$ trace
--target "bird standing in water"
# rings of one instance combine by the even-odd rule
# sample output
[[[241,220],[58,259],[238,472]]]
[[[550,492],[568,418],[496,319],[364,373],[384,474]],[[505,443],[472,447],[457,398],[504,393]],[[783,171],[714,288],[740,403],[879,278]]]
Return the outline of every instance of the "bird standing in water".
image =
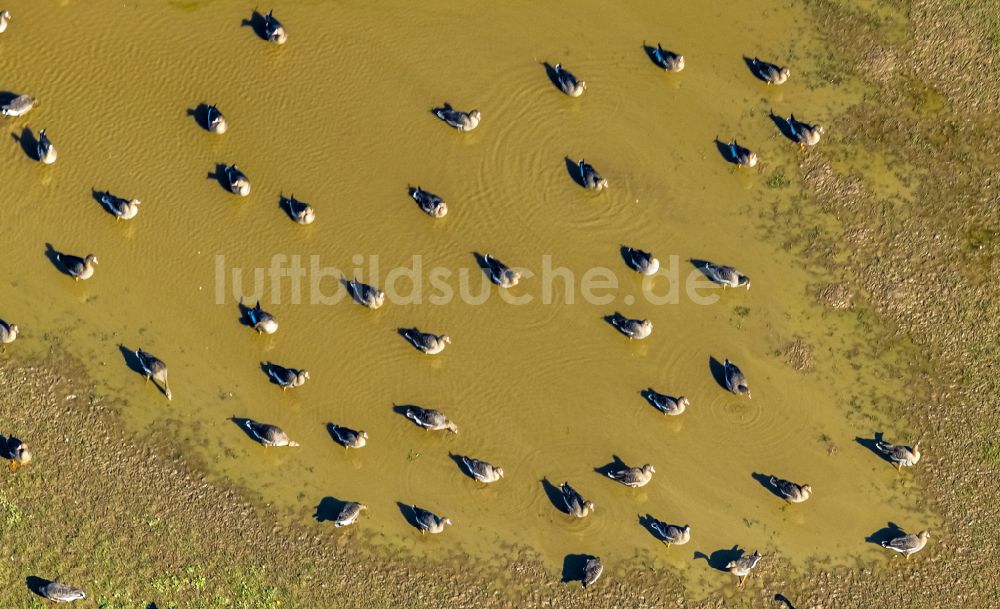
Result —
[[[140,349],[136,349],[134,352],[140,366],[143,374],[147,382],[151,379],[161,388],[168,400],[172,400],[172,394],[168,384],[168,372],[166,364],[161,360],[153,355]]]

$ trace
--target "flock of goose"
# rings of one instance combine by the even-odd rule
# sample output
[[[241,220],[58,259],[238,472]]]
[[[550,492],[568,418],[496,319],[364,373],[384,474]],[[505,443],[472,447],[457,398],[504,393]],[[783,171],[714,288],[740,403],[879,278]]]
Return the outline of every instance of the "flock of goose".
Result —
[[[172,399],[166,363],[150,353],[136,348],[133,356],[145,379],[157,385],[167,399]],[[403,408],[406,418],[425,430],[458,433],[458,426],[439,410],[410,406]],[[249,435],[265,447],[300,446],[276,425],[245,419],[242,423]],[[424,332],[416,328],[402,328],[397,332],[416,349],[430,356],[441,354],[451,342],[450,336]],[[99,260],[96,255],[77,256],[55,252],[54,257],[65,273],[77,281],[91,279]],[[898,469],[915,466],[921,457],[919,440],[911,447],[878,441],[874,447]],[[477,128],[482,118],[479,110],[459,111],[447,104],[432,111],[440,120],[462,133]],[[595,506],[566,481],[557,488],[564,513],[583,519],[595,511]],[[503,468],[476,458],[454,455],[470,477],[486,485],[503,480]],[[699,269],[714,282],[723,287],[750,287],[750,278],[733,267],[707,263]],[[310,377],[308,370],[289,368],[268,362],[263,367],[273,383],[286,390],[302,386]],[[635,489],[647,485],[657,471],[651,463],[607,472],[608,478]],[[288,40],[287,30],[270,12],[263,16],[255,11],[252,24],[263,39],[280,46]],[[617,312],[606,320],[630,339],[641,340],[650,336],[654,327],[649,319],[631,319]],[[769,481],[775,493],[790,504],[806,502],[813,493],[812,486],[770,476]],[[441,534],[452,520],[415,505],[410,506],[412,524],[422,533]],[[488,254],[482,257],[483,269],[500,289],[517,285],[521,274]],[[801,122],[792,115],[786,120],[787,136],[804,147],[818,144],[824,127]],[[927,530],[916,533],[902,533],[881,543],[884,547],[908,556],[924,548],[930,535]],[[87,598],[84,590],[55,581],[45,581],[33,591],[58,603]],[[755,76],[769,85],[782,85],[790,76],[790,69],[754,58],[746,61]],[[375,310],[385,303],[385,294],[375,287],[353,279],[345,284],[354,301]],[[245,323],[259,333],[272,334],[278,330],[277,320],[257,303],[252,307],[241,306]],[[664,395],[650,388],[642,393],[650,404],[667,415],[681,415],[689,404],[688,398]],[[687,544],[691,536],[691,527],[654,520],[650,525],[666,546]],[[121,199],[106,192],[95,195],[118,220],[135,219],[141,200]],[[580,97],[587,89],[586,81],[580,80],[558,63],[549,71],[554,83],[569,97]],[[235,195],[246,198],[252,190],[249,178],[234,164],[221,168],[220,182]],[[723,366],[721,383],[732,393],[752,398],[748,381],[738,366],[727,359]],[[650,252],[623,247],[624,260],[634,271],[650,276],[659,270],[659,262]],[[409,194],[428,215],[439,218],[447,214],[447,205],[440,197],[419,187],[409,189]],[[367,432],[329,424],[330,435],[346,450],[364,448],[368,439]],[[582,159],[576,164],[578,184],[594,192],[608,189],[609,183],[593,166]],[[13,468],[31,462],[33,454],[25,442],[9,436],[0,447]],[[684,56],[656,46],[646,48],[654,64],[668,72],[680,72],[685,66]],[[230,125],[216,105],[205,106],[198,121],[205,130],[224,135]],[[724,565],[742,584],[763,556],[756,550]],[[734,141],[723,147],[730,162],[741,167],[753,167],[759,162],[756,153]],[[313,207],[292,197],[281,199],[291,218],[301,224],[311,224],[315,218]],[[24,117],[36,104],[35,97],[22,94],[0,106],[4,117]],[[337,528],[354,524],[367,506],[359,502],[346,502],[332,520]],[[597,556],[588,556],[579,575],[584,588],[596,582],[603,572],[603,562]],[[45,130],[39,131],[36,160],[46,165],[57,161],[57,153]],[[18,339],[19,326],[0,319],[0,351]],[[0,12],[0,33],[6,30],[12,16],[7,10]]]

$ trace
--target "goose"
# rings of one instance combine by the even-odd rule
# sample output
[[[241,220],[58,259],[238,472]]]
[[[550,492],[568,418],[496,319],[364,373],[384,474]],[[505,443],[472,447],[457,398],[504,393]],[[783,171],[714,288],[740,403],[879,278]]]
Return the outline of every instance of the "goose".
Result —
[[[0,14],[0,33],[5,32],[8,26],[9,22],[11,18],[11,13],[7,10],[3,10]]]
[[[30,448],[22,441],[13,437],[8,437],[5,442],[5,452],[4,457],[10,459],[10,468],[13,470],[21,466],[29,464],[32,460],[33,454]]]
[[[87,595],[83,590],[73,586],[54,581],[49,581],[39,587],[37,591],[43,597],[57,603],[66,603],[86,599]]]
[[[821,137],[825,132],[824,128],[820,125],[813,125],[797,120],[792,113],[786,121],[792,136],[799,144],[801,149],[807,146],[814,146],[819,143]]]
[[[682,414],[690,404],[689,399],[683,396],[673,397],[660,393],[651,388],[647,388],[642,394],[645,399],[654,407],[662,412],[666,415],[676,416]]]
[[[572,487],[568,482],[564,482],[559,488],[560,494],[567,512],[571,515],[578,518],[584,518],[595,510],[595,504],[591,501],[584,499],[581,494]]]
[[[685,66],[684,56],[666,50],[658,43],[656,48],[653,52],[654,59],[657,64],[666,71],[675,72],[679,72],[683,70]]]
[[[521,273],[511,268],[489,254],[483,255],[483,262],[486,266],[491,281],[501,288],[510,288],[517,285],[521,277]]]
[[[642,250],[626,246],[622,246],[622,253],[627,265],[635,271],[643,275],[650,276],[656,274],[660,267],[660,261],[650,253]]]
[[[729,391],[737,395],[746,394],[748,398],[752,398],[745,376],[739,368],[729,360],[727,358],[724,363],[724,379],[726,387]]]
[[[16,97],[0,107],[0,113],[6,117],[19,117],[29,112],[37,102],[36,98],[27,94],[23,94]]]
[[[559,87],[565,94],[574,97],[579,97],[586,89],[586,82],[578,80],[574,75],[563,68],[562,65],[557,63],[554,67],[555,76]]]
[[[910,555],[919,551],[924,548],[930,537],[930,530],[923,530],[918,533],[912,534],[902,534],[892,539],[881,542],[882,547],[901,553],[908,559]]]
[[[435,355],[441,353],[451,341],[449,335],[437,335],[429,333],[425,333],[416,328],[408,328],[400,331],[404,338],[407,340],[417,349],[428,355]]]
[[[100,195],[100,201],[117,220],[129,220],[135,218],[139,211],[139,206],[141,205],[141,201],[137,199],[128,200],[114,196],[109,192],[105,192]]]
[[[768,84],[780,85],[787,81],[790,75],[790,70],[786,67],[779,67],[778,65],[761,60],[755,57],[751,62],[754,73]]]
[[[147,382],[151,379],[161,387],[168,400],[172,400],[172,394],[168,384],[168,370],[166,365],[163,361],[151,354],[140,349],[136,349],[134,353],[137,359],[143,374]]]
[[[460,131],[470,131],[474,129],[479,125],[481,118],[481,113],[477,109],[473,109],[468,112],[454,110],[447,102],[444,106],[434,109],[434,114],[440,119],[452,127]]]
[[[216,134],[223,134],[227,132],[228,128],[228,121],[217,107],[214,104],[207,107],[205,114],[205,118],[207,130]]]
[[[409,187],[409,194],[417,203],[422,210],[429,215],[435,218],[440,218],[445,216],[448,211],[447,203],[439,196],[433,193],[424,190],[419,186],[415,188]]]
[[[274,334],[278,328],[278,323],[272,314],[265,311],[261,308],[259,299],[254,307],[245,309],[246,316],[252,327],[258,333]]]
[[[612,325],[631,340],[634,339],[639,340],[644,339],[652,333],[653,329],[653,325],[651,321],[647,319],[644,320],[628,318],[617,312],[608,318],[607,318]]]
[[[310,378],[309,371],[302,369],[287,368],[267,361],[265,365],[267,374],[275,384],[277,384],[285,391],[290,388],[300,387]]]
[[[249,196],[251,189],[251,185],[249,180],[246,175],[234,164],[224,168],[223,172],[227,187],[232,193],[242,197]]]
[[[452,525],[450,518],[442,518],[431,512],[415,505],[410,506],[416,527],[420,530],[422,534],[426,532],[433,534],[438,534],[444,531],[446,525]]]
[[[670,525],[655,519],[650,525],[652,529],[656,532],[660,539],[668,548],[672,545],[684,545],[690,541],[690,535],[691,527],[688,525],[681,526],[675,525]]]
[[[335,441],[346,449],[354,448],[359,449],[366,446],[368,436],[367,432],[360,430],[355,430],[329,423],[328,428]]]
[[[750,289],[750,278],[731,266],[719,265],[711,263],[705,263],[700,270],[713,282],[724,287],[731,287],[735,288],[745,285],[747,289]]]
[[[37,159],[44,164],[49,165],[55,163],[58,155],[56,149],[52,144],[44,128],[39,133],[37,148]]]
[[[600,191],[609,187],[608,183],[591,164],[587,163],[582,158],[578,163],[579,177],[584,187],[590,190]]]
[[[18,338],[19,328],[16,324],[12,324],[3,320],[0,320],[0,352],[5,351],[7,345],[11,344]]]
[[[728,150],[731,162],[741,167],[753,167],[757,165],[758,161],[758,156],[752,151],[738,144],[734,138],[728,145]]]
[[[246,428],[259,443],[266,447],[296,447],[301,446],[297,442],[290,440],[287,434],[281,428],[274,425],[262,423],[249,419],[247,419],[244,424]]]
[[[368,506],[362,503],[356,502],[345,502],[344,504],[334,519],[334,526],[338,528],[346,527],[356,522],[362,511],[367,510]]]
[[[911,467],[916,465],[920,460],[922,455],[920,449],[921,437],[912,447],[901,445],[895,445],[882,441],[876,441],[876,447],[896,468],[900,472],[902,467]]]
[[[503,478],[504,472],[502,468],[481,460],[460,455],[459,459],[470,477],[485,484],[496,482]]]
[[[452,422],[440,411],[433,409],[427,409],[415,406],[410,406],[405,409],[405,416],[419,426],[427,430],[437,431],[440,430],[446,430],[456,434],[458,433],[458,426]]]
[[[273,9],[264,16],[264,30],[265,36],[268,41],[278,45],[284,44],[287,40],[287,34],[285,29],[281,23],[273,16]]]
[[[315,212],[313,207],[307,203],[295,199],[294,194],[289,198],[283,198],[289,214],[294,221],[299,224],[306,225],[313,223],[315,219]]]
[[[732,573],[738,578],[738,586],[742,587],[746,578],[748,577],[750,573],[757,565],[762,557],[757,550],[751,555],[746,555],[727,563],[725,569]]]
[[[778,478],[774,476],[770,476],[769,483],[784,500],[789,503],[800,503],[809,499],[813,491],[812,487],[808,484],[800,485],[790,481]]]
[[[97,255],[89,254],[83,258],[72,255],[60,253],[56,253],[56,259],[65,269],[68,274],[73,277],[76,281],[90,279],[93,275],[95,270],[94,266],[98,263]]]
[[[653,474],[657,470],[650,464],[646,464],[641,467],[627,467],[606,473],[608,477],[626,486],[636,488],[644,486],[650,482]]]
[[[583,587],[586,588],[596,583],[601,576],[603,572],[604,567],[603,563],[599,557],[590,556],[587,560],[584,566],[582,579],[581,582]]]
[[[360,282],[353,278],[347,285],[350,293],[352,297],[357,303],[374,310],[379,308],[384,304],[385,298],[385,293],[370,285]]]

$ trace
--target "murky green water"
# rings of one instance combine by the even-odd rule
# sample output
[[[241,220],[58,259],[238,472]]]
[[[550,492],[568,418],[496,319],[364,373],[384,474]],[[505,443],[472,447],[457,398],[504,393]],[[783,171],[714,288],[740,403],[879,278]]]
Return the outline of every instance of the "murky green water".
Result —
[[[810,77],[814,41],[790,37],[803,13],[785,3],[634,3],[627,11],[602,3],[508,3],[479,10],[452,3],[365,5],[313,1],[276,6],[291,36],[284,47],[270,46],[241,24],[250,8],[233,2],[10,3],[15,20],[0,40],[1,89],[39,97],[32,114],[3,123],[10,135],[46,128],[61,155],[53,167],[33,162],[12,136],[1,149],[0,177],[7,195],[0,252],[1,317],[20,323],[24,335],[6,357],[41,352],[54,340],[86,359],[101,390],[126,402],[125,418],[137,429],[164,424],[217,475],[234,481],[306,522],[325,496],[370,504],[357,528],[376,542],[431,556],[459,550],[488,559],[514,545],[538,551],[557,575],[565,553],[599,553],[613,573],[637,555],[649,565],[685,572],[694,591],[730,581],[691,555],[739,545],[800,560],[851,563],[883,555],[863,538],[890,520],[915,529],[927,523],[908,481],[853,440],[883,428],[891,438],[913,439],[890,418],[897,365],[851,312],[823,312],[806,288],[822,282],[780,246],[787,240],[766,218],[771,204],[787,205],[793,190],[765,185],[778,168],[794,180],[798,149],[779,134],[767,111],[821,122],[845,96]],[[393,268],[422,263],[423,303],[391,302],[374,313],[347,301],[310,305],[310,297],[335,295],[339,273],[321,278],[309,270],[311,258],[384,287]],[[266,280],[263,301],[282,325],[277,335],[262,338],[239,323],[232,271],[250,293],[254,268],[268,269],[275,255],[298,256],[308,271],[297,291],[287,277],[276,291]],[[464,272],[475,295],[483,289],[473,252],[486,252],[534,272],[510,293],[534,298],[530,305],[509,304],[492,287],[482,305],[457,296]],[[644,295],[642,278],[625,268],[618,251],[625,244],[653,251],[668,268],[673,255],[681,290],[676,304],[653,305]],[[697,305],[684,292],[692,258],[734,264],[752,277],[753,290],[700,291],[719,298],[715,305]],[[174,400],[170,403],[126,367],[117,344],[149,350],[169,363]],[[555,510],[539,481],[570,482],[599,506],[594,516],[577,522]],[[394,403],[441,408],[461,426],[458,437],[420,431],[392,410]],[[252,443],[228,418],[234,415],[278,424],[303,446],[269,451]],[[627,490],[594,472],[617,455],[629,464],[653,463],[658,473],[645,489]],[[787,509],[751,476],[758,472],[811,483],[817,492],[807,504]],[[95,278],[79,284],[60,274],[46,257],[46,242],[59,251],[100,256]],[[401,516],[396,501],[431,508],[456,522],[444,535],[424,539]],[[736,360],[751,380],[753,400],[734,397],[715,384],[709,358]],[[644,514],[693,527],[691,544],[667,552],[637,521]],[[448,453],[469,454],[504,466],[505,480],[484,489],[464,476]],[[435,359],[418,354],[395,333],[409,325],[450,335],[454,343]],[[483,112],[480,128],[461,135],[434,119],[429,109],[445,102]],[[573,184],[564,158],[586,157],[610,180],[610,191],[594,195]],[[783,87],[768,87],[751,76],[743,54],[792,63],[793,77]],[[762,156],[760,169],[738,171],[723,161],[712,140],[736,138]],[[209,177],[219,163],[238,163],[254,182],[251,196],[238,200]],[[309,383],[286,394],[270,383],[258,365],[267,360],[311,371]],[[92,188],[143,200],[138,219],[118,223],[93,199]],[[655,322],[651,338],[631,343],[600,319],[616,310]],[[560,62],[589,84],[583,98],[569,99],[548,81],[543,62]],[[408,183],[438,192],[450,203],[448,217],[433,221],[406,197]],[[617,278],[605,304],[588,303],[578,286],[588,271],[600,266]],[[186,112],[200,103],[217,103],[231,124],[224,137],[206,133]],[[681,417],[663,417],[638,394],[649,386],[692,400]],[[677,75],[656,70],[642,50],[643,40],[685,54],[687,68]],[[369,446],[347,453],[330,441],[328,421],[368,431]],[[278,206],[281,192],[311,203],[318,213],[313,226],[296,226]],[[797,335],[812,347],[816,367],[805,374],[791,369],[781,352]],[[543,302],[546,264],[576,278],[571,303],[558,279],[550,303]],[[429,271],[444,268],[456,297],[436,305]],[[671,281],[659,276],[648,287],[662,296]]]

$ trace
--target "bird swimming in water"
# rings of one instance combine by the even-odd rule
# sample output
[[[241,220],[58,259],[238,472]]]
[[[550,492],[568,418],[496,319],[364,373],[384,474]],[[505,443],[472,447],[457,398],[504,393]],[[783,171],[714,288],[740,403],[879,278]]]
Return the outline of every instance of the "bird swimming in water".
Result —
[[[168,384],[168,372],[166,364],[161,360],[153,355],[140,349],[136,349],[134,353],[137,359],[143,374],[147,382],[151,379],[163,390],[165,396],[168,400],[172,400],[172,394]]]
[[[635,271],[644,275],[648,276],[656,274],[660,267],[660,262],[651,253],[638,249],[622,245],[621,252],[628,266]]]
[[[447,203],[439,196],[433,193],[424,190],[419,186],[415,188],[411,187],[408,190],[410,197],[414,199],[422,210],[429,215],[435,218],[440,218],[447,215],[448,209]]]
[[[359,449],[367,445],[368,434],[362,430],[355,430],[329,423],[328,428],[335,441],[346,449],[354,448]]]
[[[663,49],[659,42],[656,49],[653,52],[653,57],[657,65],[666,71],[673,72],[679,72],[683,70],[685,66],[684,56]]]
[[[790,70],[786,67],[779,67],[778,65],[761,60],[755,57],[751,62],[752,69],[756,75],[768,84],[780,85],[787,81],[790,75]]]
[[[683,396],[674,397],[659,393],[650,387],[642,392],[643,397],[653,406],[665,414],[674,416],[682,414],[689,405],[689,399]]]
[[[900,472],[902,467],[910,467],[915,466],[920,460],[921,456],[920,447],[922,437],[911,447],[902,445],[896,445],[881,441],[876,441],[876,447],[896,468]]]
[[[14,470],[21,466],[29,464],[32,460],[33,454],[29,447],[22,441],[13,437],[9,437],[5,439],[0,438],[3,442],[4,454],[2,455],[10,460],[10,469]]]
[[[438,335],[422,332],[418,328],[400,329],[402,336],[412,344],[417,349],[428,355],[435,355],[441,353],[451,341],[449,335]]]
[[[315,212],[313,207],[307,203],[298,200],[292,195],[288,198],[281,197],[291,218],[297,223],[304,225],[312,224],[315,219]]]
[[[724,287],[735,287],[745,286],[748,290],[750,287],[750,278],[731,266],[719,265],[711,263],[706,263],[699,268],[709,279],[715,283]]]
[[[728,144],[728,151],[731,162],[741,167],[753,167],[757,165],[758,159],[756,153],[738,144],[735,139]]]
[[[600,191],[609,187],[607,180],[603,178],[593,166],[581,159],[578,164],[579,177],[583,186],[589,190]]]
[[[8,10],[0,11],[0,33],[5,32],[8,27],[11,18],[11,14]]]
[[[458,433],[458,426],[452,422],[440,411],[433,409],[427,409],[416,406],[408,406],[405,410],[405,416],[419,426],[427,430],[437,431],[440,430],[446,430],[456,434]]]
[[[129,220],[134,218],[138,214],[141,201],[137,199],[130,200],[114,196],[109,192],[100,193],[100,201],[117,220]]]
[[[63,267],[69,275],[73,277],[76,281],[82,280],[86,280],[92,277],[95,271],[95,266],[98,262],[97,256],[93,254],[89,254],[83,258],[72,255],[60,253],[55,254],[56,259]]]
[[[66,603],[86,599],[87,595],[83,590],[73,586],[53,581],[48,581],[37,588],[38,594],[47,599],[57,603]]]
[[[465,456],[460,456],[459,458],[468,475],[474,479],[485,484],[496,482],[503,478],[504,472],[502,468],[481,460]]]
[[[752,397],[748,384],[744,375],[740,369],[729,360],[725,359],[723,373],[726,388],[731,392],[738,395],[745,394],[748,398]]]
[[[278,323],[273,315],[265,311],[261,308],[259,299],[253,308],[244,307],[246,318],[252,328],[259,333],[274,334],[278,328]]]
[[[930,530],[923,530],[918,533],[912,534],[902,534],[892,539],[881,542],[882,547],[901,553],[908,559],[910,555],[919,551],[924,548],[930,537]]]
[[[278,45],[284,44],[287,40],[287,33],[284,27],[273,15],[273,9],[264,16],[264,31],[265,37],[268,41]]]
[[[244,424],[246,428],[259,443],[266,447],[296,447],[301,446],[297,442],[290,440],[287,434],[280,428],[274,425],[257,422],[251,419],[247,419]]]
[[[207,130],[216,134],[224,134],[228,129],[228,121],[217,107],[214,104],[207,107],[205,111],[205,121]]]
[[[553,68],[559,88],[567,95],[574,97],[579,97],[586,90],[586,82],[578,80],[573,74],[563,68],[562,65],[557,63]]]
[[[559,488],[560,494],[566,510],[571,515],[578,518],[584,518],[595,510],[595,504],[591,501],[584,499],[581,494],[574,489],[568,482],[564,482]]]
[[[603,572],[604,567],[603,563],[599,557],[593,556],[589,557],[584,565],[583,574],[581,581],[582,586],[586,588],[596,583],[601,576]]]
[[[454,110],[447,102],[444,106],[434,109],[434,114],[440,119],[452,127],[460,131],[470,131],[474,129],[479,125],[481,118],[481,113],[477,109],[473,109],[468,112]]]
[[[668,548],[672,545],[683,545],[689,542],[691,529],[689,525],[680,526],[676,525],[671,525],[655,519],[649,525],[656,533],[659,538]]]
[[[6,351],[6,346],[11,344],[18,338],[19,329],[18,325],[9,323],[3,320],[0,320],[0,352]]]
[[[246,175],[234,164],[224,168],[223,173],[227,187],[232,193],[242,197],[249,196],[251,189],[251,185],[249,180]]]
[[[772,476],[770,476],[769,483],[782,498],[789,503],[800,503],[809,499],[813,491],[812,487],[808,484],[802,485]]]
[[[757,565],[762,557],[757,550],[751,555],[745,555],[735,560],[728,563],[725,568],[738,578],[738,586],[742,587],[746,578],[748,577],[750,573]]]
[[[275,384],[278,384],[284,391],[288,389],[302,386],[310,377],[309,371],[302,369],[287,368],[267,361],[265,367],[267,374]]]
[[[348,526],[356,522],[362,511],[367,510],[368,506],[362,503],[349,501],[344,503],[340,510],[334,518],[334,523],[335,527],[340,528]]]
[[[374,310],[379,308],[384,304],[385,298],[385,293],[370,285],[361,282],[355,279],[353,279],[347,283],[348,290],[355,302]]]
[[[502,262],[488,254],[485,254],[482,259],[491,281],[502,288],[510,288],[518,284],[521,277],[521,273],[512,269]]]
[[[650,482],[653,474],[656,470],[652,464],[646,464],[641,467],[628,467],[608,472],[606,476],[624,485],[632,488],[636,488],[644,486]]]
[[[790,132],[793,137],[799,144],[801,148],[817,145],[825,131],[823,127],[819,125],[813,125],[797,120],[792,113],[786,121]]]
[[[23,94],[16,97],[0,107],[0,114],[6,117],[17,117],[22,116],[31,110],[38,101],[32,96],[27,94]]]
[[[420,530],[422,534],[426,532],[433,534],[438,534],[444,531],[446,525],[452,525],[450,518],[442,518],[431,512],[415,505],[410,506],[416,527]]]
[[[39,133],[36,152],[38,160],[44,164],[49,165],[55,163],[58,155],[56,149],[51,142],[44,128]]]
[[[628,318],[617,312],[612,315],[605,318],[608,322],[631,340],[633,339],[640,340],[649,336],[653,330],[653,325],[651,321],[647,319],[644,320]]]

